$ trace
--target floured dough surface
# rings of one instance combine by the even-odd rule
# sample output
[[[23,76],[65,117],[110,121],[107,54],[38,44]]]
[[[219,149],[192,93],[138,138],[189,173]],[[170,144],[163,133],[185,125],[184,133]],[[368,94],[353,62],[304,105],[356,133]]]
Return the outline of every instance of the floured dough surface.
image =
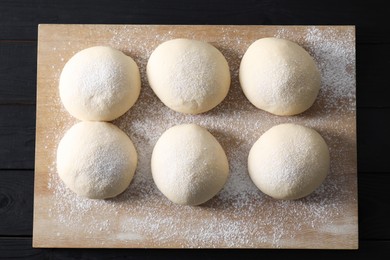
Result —
[[[61,100],[67,111],[72,115],[80,120],[99,121],[110,121],[115,119],[122,115],[133,106],[139,96],[141,83],[139,70],[137,65],[132,58],[113,48],[104,46],[96,46],[82,50],[74,55],[65,65],[61,73],[59,87]]]
[[[202,113],[210,110],[223,101],[229,91],[230,83],[230,73],[228,64],[225,58],[220,51],[210,44],[205,42],[187,39],[172,39],[164,42],[157,47],[150,56],[147,65],[147,75],[149,83],[154,92],[163,103],[170,108],[181,113],[196,114]]]
[[[262,135],[256,142],[250,151],[248,159],[248,168],[250,177],[255,184],[261,191],[270,196],[277,199],[297,199],[307,196],[319,187],[329,172],[330,162],[329,151],[326,143],[319,133],[312,129],[304,126],[293,124],[281,124],[271,128]]]
[[[321,83],[321,76],[314,60],[307,51],[297,44],[291,41],[273,37],[259,39],[250,45],[242,58],[239,70],[239,77],[241,86],[245,95],[252,104],[258,108],[273,114],[285,116],[299,114],[310,108],[318,95]]]
[[[223,149],[215,137],[204,128],[194,124],[185,124],[172,127],[163,133],[157,142],[153,150],[151,163],[153,179],[158,188],[168,199],[177,204],[192,205],[199,205],[209,200],[217,194],[223,187],[228,178],[229,168],[227,157]]]
[[[102,199],[114,197],[123,192],[129,185],[134,175],[137,164],[137,153],[133,144],[129,137],[121,130],[113,124],[104,122],[81,122],[71,127],[60,141],[57,152],[57,170],[60,177],[67,187],[77,194],[81,196],[93,199]]]

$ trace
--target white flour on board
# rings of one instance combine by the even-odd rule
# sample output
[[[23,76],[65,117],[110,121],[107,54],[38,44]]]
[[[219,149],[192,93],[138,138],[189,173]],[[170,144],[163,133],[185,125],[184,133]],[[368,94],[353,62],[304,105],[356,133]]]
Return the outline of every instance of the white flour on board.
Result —
[[[231,31],[224,29],[224,37],[212,42],[227,58],[231,70],[232,82],[229,94],[221,104],[209,112],[198,115],[184,115],[173,111],[163,105],[154,94],[148,85],[145,72],[147,59],[158,43],[177,37],[173,30],[163,35],[156,33],[155,39],[147,43],[137,40],[137,34],[142,33],[142,29],[112,31],[113,37],[107,45],[120,49],[133,58],[140,68],[142,79],[142,89],[140,97],[133,107],[123,116],[113,122],[130,136],[136,147],[139,156],[138,167],[132,183],[124,193],[111,200],[91,200],[78,197],[65,187],[57,176],[55,162],[50,163],[48,188],[52,195],[52,206],[47,214],[66,230],[74,229],[92,238],[96,234],[103,234],[109,240],[128,241],[141,247],[144,240],[152,241],[162,247],[175,243],[175,247],[212,247],[217,244],[227,247],[251,247],[261,244],[267,244],[276,247],[281,247],[293,239],[298,239],[302,229],[324,230],[342,233],[332,221],[344,215],[346,202],[354,199],[353,190],[343,188],[354,179],[344,173],[345,169],[343,159],[348,150],[355,148],[347,145],[342,137],[348,135],[344,121],[330,121],[329,113],[344,114],[355,113],[355,65],[354,32],[348,30],[341,40],[331,28],[319,31],[316,27],[309,27],[304,34],[299,35],[291,33],[288,28],[281,27],[273,36],[292,40],[302,45],[315,59],[321,71],[322,77],[322,87],[318,99],[312,108],[301,115],[292,117],[278,117],[254,108],[244,96],[238,83],[238,69],[243,53],[250,43],[236,37],[229,37]],[[331,153],[331,172],[323,184],[311,195],[298,201],[278,201],[264,195],[252,183],[247,172],[247,157],[251,147],[264,131],[277,124],[287,122],[300,123],[318,130],[327,142]],[[230,167],[230,176],[223,190],[213,199],[201,206],[195,207],[175,205],[168,201],[157,189],[153,182],[150,170],[150,160],[153,147],[162,133],[170,127],[181,123],[195,123],[205,127],[218,139],[228,156]],[[63,129],[52,129],[47,132],[47,138],[54,139],[57,144],[64,133],[75,121],[70,118]],[[57,98],[54,102],[56,106],[61,107],[59,114],[67,114]],[[62,68],[52,67],[53,75],[58,78]],[[65,62],[58,49],[56,49],[60,60]],[[56,233],[60,238],[63,234],[60,229]],[[191,32],[188,33],[180,37],[191,37]],[[90,212],[101,212],[96,215]],[[106,243],[102,239],[101,246]]]

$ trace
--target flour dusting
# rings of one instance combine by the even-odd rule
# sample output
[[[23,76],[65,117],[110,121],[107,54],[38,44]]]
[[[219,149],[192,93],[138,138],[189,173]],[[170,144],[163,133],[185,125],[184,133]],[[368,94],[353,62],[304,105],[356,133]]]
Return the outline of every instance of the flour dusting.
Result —
[[[305,27],[304,31],[294,32],[287,27],[277,27],[270,36],[293,40],[305,48],[314,58],[321,72],[322,85],[318,99],[312,108],[300,115],[289,117],[279,117],[260,110],[251,105],[242,92],[238,80],[238,71],[241,59],[246,49],[255,39],[243,34],[239,27],[224,26],[212,36],[199,30],[196,35],[191,31],[178,29],[174,26],[162,32],[152,27],[123,26],[101,27],[112,36],[108,41],[93,43],[117,48],[133,58],[139,66],[142,80],[141,94],[134,106],[124,115],[113,122],[131,138],[138,152],[138,167],[133,180],[128,189],[116,198],[108,200],[92,200],[79,197],[66,188],[57,175],[55,162],[49,163],[47,187],[51,197],[48,215],[51,221],[56,224],[57,230],[52,230],[59,236],[72,236],[76,239],[87,238],[92,240],[96,246],[112,246],[119,242],[130,247],[294,247],[305,234],[319,241],[309,241],[314,248],[316,242],[320,248],[323,234],[354,234],[353,224],[358,220],[351,218],[351,224],[339,224],[354,213],[354,207],[348,206],[356,203],[355,174],[355,162],[349,160],[355,153],[354,133],[355,129],[355,60],[354,33],[352,29],[341,32],[331,27]],[[229,94],[222,103],[210,111],[199,115],[185,115],[169,109],[156,97],[148,84],[146,76],[146,63],[154,48],[164,41],[181,37],[208,41],[224,54],[229,64],[232,80]],[[295,201],[282,201],[273,199],[260,192],[248,177],[247,159],[250,148],[263,132],[280,123],[295,123],[314,128],[322,135],[330,148],[331,160],[331,171],[323,184],[311,196]],[[196,123],[208,129],[222,145],[229,159],[230,173],[227,183],[218,195],[203,205],[194,207],[176,205],[167,200],[157,189],[153,181],[150,168],[151,153],[156,142],[163,132],[172,126],[185,123]],[[67,129],[75,122],[63,108],[58,96],[53,98],[53,127],[47,130],[47,137],[57,144]],[[51,50],[63,66],[69,57],[62,54],[64,50],[72,48],[72,44],[65,42],[64,47]],[[61,65],[51,68],[55,84],[61,71]],[[53,155],[57,147],[47,147]]]

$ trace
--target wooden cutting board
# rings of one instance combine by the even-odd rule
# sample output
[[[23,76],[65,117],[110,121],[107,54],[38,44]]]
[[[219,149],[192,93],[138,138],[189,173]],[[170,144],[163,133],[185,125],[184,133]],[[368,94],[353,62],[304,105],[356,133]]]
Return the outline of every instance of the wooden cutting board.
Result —
[[[269,26],[133,25],[40,25],[38,43],[37,104],[33,247],[152,248],[326,248],[353,249],[358,248],[356,133],[355,76],[355,28],[351,26]],[[135,144],[139,156],[137,172],[129,188],[122,194],[112,200],[90,200],[78,197],[66,188],[57,176],[55,160],[58,143],[68,128],[77,122],[62,106],[58,93],[58,81],[62,68],[71,56],[82,49],[97,45],[109,45],[122,51],[137,61],[142,77],[142,92],[136,104],[123,116],[112,122],[128,134]],[[261,37],[279,37],[295,41],[311,53],[320,68],[322,76],[322,88],[314,105],[307,111],[297,116],[283,117],[273,115],[253,107],[242,93],[238,79],[238,70],[241,58],[250,44]],[[184,115],[173,111],[163,105],[150,89],[145,74],[145,68],[149,55],[161,43],[167,40],[180,37],[197,39],[209,42],[219,49],[228,60],[232,77],[232,84],[228,95],[222,103],[214,109],[201,115]],[[150,170],[150,160],[153,146],[164,131],[173,125],[190,122],[204,126],[217,138],[227,153],[230,165],[230,176],[223,190],[215,197],[203,205],[195,207],[174,205],[163,196],[154,185]],[[295,201],[278,201],[263,194],[252,183],[247,172],[247,157],[252,144],[266,131],[276,124],[291,122],[314,128],[324,137],[331,151],[331,171],[323,184],[311,196]]]

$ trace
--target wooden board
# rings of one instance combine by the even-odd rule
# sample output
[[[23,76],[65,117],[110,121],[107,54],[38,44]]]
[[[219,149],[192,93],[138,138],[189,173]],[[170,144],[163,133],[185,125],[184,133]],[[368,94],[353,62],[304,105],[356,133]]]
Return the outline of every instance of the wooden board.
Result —
[[[191,25],[187,26],[169,25],[40,25],[38,39],[37,107],[35,174],[33,247],[176,248],[327,248],[353,249],[358,247],[355,81],[355,28],[351,26],[211,26]],[[128,134],[135,144],[139,155],[138,167],[133,181],[125,192],[114,199],[101,201],[79,198],[67,189],[57,176],[55,162],[56,148],[61,137],[77,120],[71,117],[63,107],[58,95],[58,79],[64,65],[71,56],[82,49],[97,45],[109,45],[122,51],[133,58],[139,66],[142,77],[142,92],[136,104],[125,115],[112,122]],[[289,39],[301,45],[313,55],[321,71],[322,77],[322,87],[318,98],[312,107],[300,115],[288,117],[275,116],[253,107],[242,93],[238,79],[238,67],[243,54],[250,44],[257,39],[271,36]],[[145,68],[149,55],[161,42],[178,37],[192,38],[209,42],[218,48],[228,60],[232,77],[232,84],[228,95],[222,103],[214,109],[201,115],[185,115],[172,111],[161,103],[150,88],[145,75]],[[171,126],[190,122],[205,126],[217,138],[227,153],[230,165],[230,176],[224,188],[219,194],[204,205],[193,207],[175,205],[168,201],[155,187],[150,170],[150,158],[153,147],[160,135]],[[331,157],[331,171],[323,184],[311,196],[295,201],[277,201],[263,194],[254,186],[247,173],[246,162],[249,151],[254,142],[270,127],[284,122],[293,122],[314,128],[324,137],[330,149]]]

